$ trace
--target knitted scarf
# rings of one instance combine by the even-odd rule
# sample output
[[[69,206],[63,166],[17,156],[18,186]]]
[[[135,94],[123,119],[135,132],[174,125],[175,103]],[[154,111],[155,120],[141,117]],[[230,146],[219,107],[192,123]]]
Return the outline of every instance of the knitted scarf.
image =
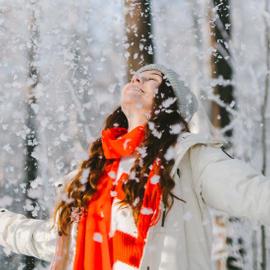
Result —
[[[128,179],[128,174],[123,172],[117,180],[116,177],[120,160],[123,157],[127,157],[137,153],[136,148],[143,142],[145,131],[145,126],[140,125],[128,132],[126,128],[118,127],[110,128],[102,131],[102,146],[104,154],[107,160],[113,160],[112,162],[106,163],[103,171],[98,181],[97,190],[91,199],[89,200],[87,209],[80,216],[78,227],[76,243],[76,252],[73,266],[73,270],[112,270],[114,263],[118,261],[134,267],[138,267],[143,253],[143,250],[149,227],[157,223],[160,217],[161,188],[159,181],[159,176],[160,160],[156,159],[151,167],[145,187],[141,210],[138,217],[137,228],[137,237],[118,231],[110,235],[111,215],[112,206],[114,199],[123,200],[125,196],[122,186]]]

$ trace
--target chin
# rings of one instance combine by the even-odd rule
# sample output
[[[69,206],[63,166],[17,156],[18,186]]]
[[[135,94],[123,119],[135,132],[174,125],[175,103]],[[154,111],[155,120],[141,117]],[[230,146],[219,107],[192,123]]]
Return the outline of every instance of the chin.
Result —
[[[137,104],[141,104],[141,98],[136,95],[136,94],[127,92],[123,95],[122,95],[121,99],[121,103],[123,107],[131,107],[136,108]]]
[[[121,106],[122,111],[129,111],[133,106],[134,108],[134,104],[133,103],[124,101],[125,102],[121,102],[120,106]]]

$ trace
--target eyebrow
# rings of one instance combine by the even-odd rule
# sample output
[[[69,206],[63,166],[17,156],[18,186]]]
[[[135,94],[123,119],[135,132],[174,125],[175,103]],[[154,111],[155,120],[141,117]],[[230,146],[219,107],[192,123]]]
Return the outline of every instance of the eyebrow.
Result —
[[[149,75],[157,75],[162,78],[164,77],[160,74],[156,73],[152,73]]]

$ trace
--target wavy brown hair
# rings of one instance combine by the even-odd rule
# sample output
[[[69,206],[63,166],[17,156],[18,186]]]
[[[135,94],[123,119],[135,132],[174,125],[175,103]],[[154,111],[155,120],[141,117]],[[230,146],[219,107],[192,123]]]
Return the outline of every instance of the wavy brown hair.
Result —
[[[181,132],[190,132],[188,124],[180,114],[178,100],[172,88],[163,75],[163,79],[154,98],[153,106],[150,118],[146,124],[144,140],[138,149],[143,149],[145,154],[142,154],[143,151],[139,151],[129,174],[129,180],[140,179],[140,181],[127,181],[123,186],[125,197],[121,204],[128,205],[132,208],[135,223],[137,223],[137,218],[141,207],[144,194],[144,186],[148,178],[150,170],[149,166],[153,163],[156,158],[159,158],[161,162],[159,173],[162,192],[162,200],[166,209],[165,217],[171,208],[175,198],[182,200],[172,193],[175,184],[174,180],[170,175],[171,170],[175,162],[174,158],[169,155],[169,148],[175,145],[178,137]],[[55,207],[54,216],[55,224],[57,224],[59,234],[66,234],[67,229],[72,222],[71,215],[73,208],[81,209],[82,208],[87,209],[87,203],[95,193],[97,189],[97,184],[105,165],[113,161],[106,160],[102,149],[101,136],[90,145],[88,159],[84,160],[79,164],[77,173],[69,182],[65,187],[66,199],[62,199]],[[120,106],[105,119],[104,130],[116,126],[128,128],[128,121]],[[81,181],[84,172],[87,172],[87,181]],[[134,204],[135,198],[139,198],[138,203]]]

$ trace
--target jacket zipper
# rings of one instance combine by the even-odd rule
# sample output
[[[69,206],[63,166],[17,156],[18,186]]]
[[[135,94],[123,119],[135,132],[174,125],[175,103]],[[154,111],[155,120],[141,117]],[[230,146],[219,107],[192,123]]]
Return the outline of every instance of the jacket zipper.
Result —
[[[221,148],[222,151],[228,156],[232,159],[234,159],[234,157],[229,154],[225,149],[224,145],[222,145]]]

